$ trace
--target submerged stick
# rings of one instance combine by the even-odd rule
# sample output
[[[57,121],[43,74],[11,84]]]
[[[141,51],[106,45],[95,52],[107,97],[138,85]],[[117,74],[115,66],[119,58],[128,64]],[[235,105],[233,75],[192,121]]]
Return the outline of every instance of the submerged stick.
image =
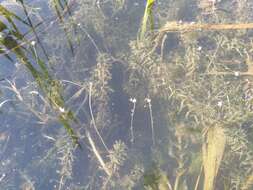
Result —
[[[146,103],[148,104],[149,112],[150,120],[151,128],[152,142],[154,146],[155,144],[155,138],[154,123],[152,109],[151,99],[149,98],[145,98]]]
[[[91,146],[92,150],[101,166],[105,172],[108,176],[111,176],[111,172],[110,171],[107,167],[105,163],[97,149],[94,142],[91,137],[89,132],[87,130],[86,135]]]
[[[194,23],[187,23],[171,22],[167,22],[164,27],[162,27],[159,31],[159,33],[174,32],[200,31],[203,30],[236,30],[249,29],[253,29],[253,23],[245,23],[227,24],[212,24]]]
[[[236,23],[226,24],[222,23],[218,24],[204,23],[196,23],[192,22],[190,23],[184,22],[186,23],[181,22],[174,21],[170,22],[167,22],[164,26],[159,29],[155,38],[155,44],[149,54],[151,54],[155,51],[157,47],[164,43],[163,39],[166,34],[166,33],[185,32],[189,32],[208,31],[227,30],[240,30],[253,29],[253,23]]]
[[[133,145],[134,140],[134,136],[133,123],[134,117],[136,106],[136,98],[130,98],[130,102],[134,103],[133,104],[133,106],[130,112],[132,113],[130,114],[131,116],[130,126],[131,140],[130,140]]]
[[[99,132],[97,127],[96,124],[92,108],[91,95],[92,97],[92,83],[90,83],[89,86],[89,107],[91,118],[92,123],[96,132],[102,143],[108,153],[109,153],[109,150],[102,137],[100,134],[100,132]]]

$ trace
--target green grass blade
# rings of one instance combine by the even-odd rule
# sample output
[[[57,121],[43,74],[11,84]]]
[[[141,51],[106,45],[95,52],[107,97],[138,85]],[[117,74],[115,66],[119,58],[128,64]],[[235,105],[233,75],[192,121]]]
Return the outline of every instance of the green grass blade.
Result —
[[[152,11],[152,10],[155,0],[147,0],[146,7],[144,13],[144,15],[142,19],[140,34],[139,39],[142,40],[144,39],[145,34],[147,30],[147,24],[150,19],[151,27],[151,29],[154,22],[152,16],[153,18]]]
[[[12,23],[12,18],[14,18],[23,23],[24,24],[29,26],[29,23],[28,23],[18,16],[12,12],[6,9],[4,6],[0,5],[0,15],[4,16],[9,22],[11,21]]]
[[[36,27],[34,27],[34,25],[29,15],[25,5],[23,2],[23,0],[18,0],[21,4],[27,20],[29,25],[32,30],[32,31],[34,34],[38,43],[47,59],[48,61],[49,59],[49,57],[39,37],[36,31]]]

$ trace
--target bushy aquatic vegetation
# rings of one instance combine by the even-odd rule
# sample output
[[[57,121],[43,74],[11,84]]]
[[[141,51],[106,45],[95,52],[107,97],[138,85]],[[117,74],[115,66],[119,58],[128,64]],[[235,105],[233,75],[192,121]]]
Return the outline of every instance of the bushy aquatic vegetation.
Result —
[[[26,1],[18,1],[20,7],[25,13],[22,17],[1,6],[0,39],[0,50],[1,58],[16,66],[15,71],[1,81],[0,109],[5,115],[1,115],[4,127],[0,130],[1,160],[0,187],[6,189],[111,189],[183,190],[244,189],[252,189],[252,165],[253,161],[252,148],[253,133],[252,126],[252,30],[239,29],[246,23],[251,27],[252,15],[250,0],[236,1],[181,0],[177,1],[166,0],[145,2],[117,0],[99,1],[77,1],[53,0],[48,2],[49,22],[43,21],[38,23],[37,18],[28,17],[29,10],[35,10]],[[9,121],[15,116],[15,122],[24,122],[19,126]],[[18,136],[19,143],[13,140]],[[229,26],[229,30],[222,30]],[[23,33],[23,26],[27,32]]]

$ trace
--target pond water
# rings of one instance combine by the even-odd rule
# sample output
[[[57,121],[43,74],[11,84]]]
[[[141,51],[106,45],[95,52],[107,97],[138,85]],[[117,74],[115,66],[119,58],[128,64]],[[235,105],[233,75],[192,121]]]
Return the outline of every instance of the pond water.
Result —
[[[253,0],[151,0],[147,1],[135,0],[0,0],[0,189],[7,190],[177,190],[248,190],[253,189],[253,56]]]

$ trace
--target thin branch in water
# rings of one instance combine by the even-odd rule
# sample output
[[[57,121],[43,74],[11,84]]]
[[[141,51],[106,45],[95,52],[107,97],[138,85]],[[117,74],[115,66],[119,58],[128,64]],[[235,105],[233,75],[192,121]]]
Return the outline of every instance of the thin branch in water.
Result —
[[[134,140],[134,136],[133,125],[133,121],[135,112],[136,104],[136,98],[130,98],[130,102],[134,103],[133,104],[133,106],[131,110],[131,116],[130,127],[131,139],[130,140],[133,145]]]
[[[108,153],[109,153],[109,150],[102,137],[99,132],[95,122],[94,116],[92,108],[91,95],[92,97],[92,82],[90,82],[89,87],[89,108],[92,121],[94,128],[101,141]]]
[[[202,173],[203,167],[203,165],[201,165],[201,168],[198,176],[197,179],[194,190],[197,190],[199,185],[200,178]]]
[[[145,101],[148,105],[150,117],[151,128],[152,138],[153,145],[155,145],[155,136],[154,127],[154,123],[152,109],[151,99],[149,98],[145,98]]]
[[[87,36],[90,40],[93,45],[99,54],[101,54],[101,52],[98,47],[95,41],[83,26],[79,23],[78,25],[81,29]]]
[[[249,23],[223,24],[212,24],[194,23],[187,23],[171,22],[167,22],[164,27],[162,27],[159,31],[159,33],[174,32],[183,32],[181,31],[188,32],[193,31],[210,30],[238,30],[249,29],[253,29],[253,23]]]
[[[111,176],[111,172],[109,170],[106,166],[106,165],[97,149],[96,148],[95,144],[91,137],[89,132],[87,130],[86,135],[91,146],[92,150],[101,166],[105,172],[108,176]]]

